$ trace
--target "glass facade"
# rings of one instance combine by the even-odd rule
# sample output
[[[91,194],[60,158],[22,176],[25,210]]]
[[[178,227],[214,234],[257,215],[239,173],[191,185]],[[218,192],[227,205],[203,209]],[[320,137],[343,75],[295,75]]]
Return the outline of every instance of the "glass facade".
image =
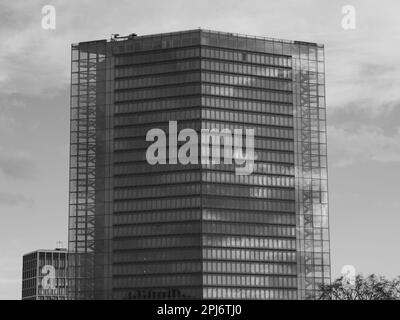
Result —
[[[112,161],[113,149],[113,129],[114,81],[114,67],[111,48],[107,46],[107,41],[96,41],[72,46],[71,95],[70,150],[69,221],[69,236],[70,264],[69,269],[72,275],[69,294],[71,299],[111,299],[112,257],[111,241],[112,237],[112,197],[113,165]]]
[[[319,283],[330,282],[326,157],[326,134],[323,56],[323,45],[252,37],[202,30],[182,32],[80,43],[72,46],[70,198],[69,249],[74,254],[70,261],[72,276],[70,291],[72,299],[313,299]],[[168,121],[177,121],[179,130],[189,128],[200,134],[202,129],[254,129],[255,164],[253,174],[246,176],[235,175],[235,164],[164,164],[150,165],[146,160],[146,132],[156,127],[168,132]],[[209,142],[202,140],[198,150]]]
[[[68,298],[67,293],[67,289],[69,281],[68,266],[68,254],[66,250],[57,250],[41,250],[30,253],[23,256],[22,287],[22,300],[65,300]]]
[[[312,299],[317,293],[319,286],[330,282],[330,253],[329,230],[328,203],[327,158],[325,87],[324,58],[324,51],[322,46],[310,46],[302,43],[292,47],[293,64],[294,100],[295,136],[296,195],[298,280],[299,294],[301,299]]]

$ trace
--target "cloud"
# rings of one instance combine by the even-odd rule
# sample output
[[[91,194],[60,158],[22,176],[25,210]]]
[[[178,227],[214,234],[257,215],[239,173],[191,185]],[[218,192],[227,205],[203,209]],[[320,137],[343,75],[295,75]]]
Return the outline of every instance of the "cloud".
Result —
[[[3,48],[0,52],[0,63],[3,67],[0,71],[0,91],[2,95],[7,94],[41,95],[46,94],[47,96],[56,94],[69,81],[69,63],[70,41],[64,37],[74,28],[67,29],[63,34],[57,30],[51,31],[45,30],[41,28],[41,18],[42,20],[41,7],[47,3],[35,1],[30,1],[22,4],[3,0],[0,6],[0,39]],[[52,1],[60,10],[64,6],[58,1]]]
[[[24,108],[26,107],[26,104],[20,94],[11,94],[7,95],[2,95],[0,98],[0,111],[8,111],[8,110]]]
[[[385,135],[383,129],[372,125],[367,126],[362,126],[354,130],[332,126],[328,126],[329,152],[332,162],[333,156],[335,160],[332,164],[335,167],[343,167],[362,162],[369,161],[373,161],[383,163],[400,162],[400,127],[397,127],[397,131],[392,136]]]
[[[382,60],[381,63],[372,64],[368,62],[348,60],[340,63],[342,58],[334,58],[340,60],[337,62],[333,62],[332,70],[328,70],[327,75],[327,103],[329,108],[337,108],[342,109],[347,107],[348,105],[355,104],[368,112],[373,116],[378,116],[387,110],[382,106],[394,105],[400,101],[400,92],[398,88],[400,87],[400,66],[389,58],[384,58],[377,54],[375,55],[378,60]],[[396,56],[400,55],[397,51]]]
[[[6,137],[8,138],[13,135],[16,131],[18,126],[18,122],[15,116],[15,112],[25,108],[26,105],[22,98],[18,95],[10,94],[3,94],[0,98],[0,141]]]
[[[392,72],[393,71],[393,67],[388,65],[375,63],[364,63],[359,67],[360,76],[368,77],[368,78],[372,76],[377,76],[387,75],[387,74]]]
[[[36,166],[34,161],[31,156],[27,153],[23,151],[16,150],[5,148],[0,147],[0,177],[2,174],[3,178],[20,179],[29,179],[35,176],[36,172]]]
[[[10,135],[13,133],[17,123],[15,119],[11,117],[4,114],[0,113],[0,134],[3,138],[6,135]],[[1,154],[0,157],[1,159]]]
[[[400,2],[390,1],[384,8],[375,1],[362,1],[353,1],[357,14],[357,29],[350,31],[344,31],[331,35],[325,35],[326,39],[321,42],[325,43],[326,59],[327,104],[329,108],[345,109],[349,104],[362,104],[364,110],[368,112],[375,117],[387,111],[383,106],[393,104],[400,101],[400,67],[398,60],[400,53],[400,46],[396,45],[399,40],[400,25],[396,17]]]
[[[34,203],[33,199],[28,198],[21,194],[14,194],[10,193],[0,192],[0,205],[9,206],[18,206],[22,205],[24,206],[31,207]]]
[[[400,116],[400,100],[398,100],[374,106],[370,105],[369,101],[360,98],[359,100],[350,102],[346,104],[341,108],[328,108],[328,115],[327,120],[328,124],[334,127],[342,128],[352,132],[356,131],[364,126],[373,126],[381,128],[386,136],[391,136],[396,134],[398,129]]]

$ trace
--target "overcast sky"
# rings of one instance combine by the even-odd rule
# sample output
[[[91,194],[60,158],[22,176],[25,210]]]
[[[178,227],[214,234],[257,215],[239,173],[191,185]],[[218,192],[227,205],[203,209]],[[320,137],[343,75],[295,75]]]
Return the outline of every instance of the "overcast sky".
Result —
[[[392,277],[400,274],[399,244],[400,240],[400,44],[400,1],[279,0],[234,1],[150,0],[93,0],[43,1],[1,0],[0,5],[0,299],[20,299],[22,254],[41,248],[53,248],[59,240],[67,244],[70,44],[81,41],[109,38],[112,33],[128,34],[135,33],[139,35],[197,28],[324,43],[326,48],[326,61],[331,241],[333,276],[339,276],[342,266],[351,264],[362,274],[376,273]],[[342,5],[352,4],[356,9],[356,30],[346,30],[341,27]],[[52,4],[56,9],[56,30],[45,30],[41,28],[42,6]]]

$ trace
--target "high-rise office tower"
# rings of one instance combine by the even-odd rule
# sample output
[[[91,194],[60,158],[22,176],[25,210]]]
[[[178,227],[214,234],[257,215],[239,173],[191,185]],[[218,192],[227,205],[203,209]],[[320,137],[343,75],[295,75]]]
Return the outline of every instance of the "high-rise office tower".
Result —
[[[57,248],[53,250],[39,250],[23,255],[22,282],[22,300],[67,300],[68,273],[67,271],[68,261],[68,253],[66,249]]]
[[[71,298],[80,299],[215,299],[313,299],[318,293],[319,284],[330,282],[330,260],[328,214],[326,120],[323,46],[314,43],[264,38],[202,30],[187,31],[144,36],[114,37],[110,40],[91,41],[72,45],[70,194],[69,235],[70,266],[73,278],[70,287]],[[206,143],[200,134],[202,129],[216,129],[221,130],[254,129],[254,167],[249,175],[237,175],[235,163],[182,163],[176,160],[174,150],[184,144],[177,136],[184,129],[191,129],[199,133],[201,143]],[[145,138],[155,128],[166,133],[168,164],[151,164],[145,156],[152,142]],[[175,120],[178,130],[170,129]]]

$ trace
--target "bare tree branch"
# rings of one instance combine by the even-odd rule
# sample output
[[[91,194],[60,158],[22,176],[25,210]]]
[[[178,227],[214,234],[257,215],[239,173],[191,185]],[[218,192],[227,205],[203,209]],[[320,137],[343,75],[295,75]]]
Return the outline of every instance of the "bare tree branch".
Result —
[[[364,278],[362,275],[357,275],[355,278],[354,284],[347,283],[342,277],[336,279],[330,284],[322,284],[320,287],[320,295],[316,298],[323,300],[400,300],[400,276],[392,280],[389,280],[382,276],[379,276],[372,274]]]

